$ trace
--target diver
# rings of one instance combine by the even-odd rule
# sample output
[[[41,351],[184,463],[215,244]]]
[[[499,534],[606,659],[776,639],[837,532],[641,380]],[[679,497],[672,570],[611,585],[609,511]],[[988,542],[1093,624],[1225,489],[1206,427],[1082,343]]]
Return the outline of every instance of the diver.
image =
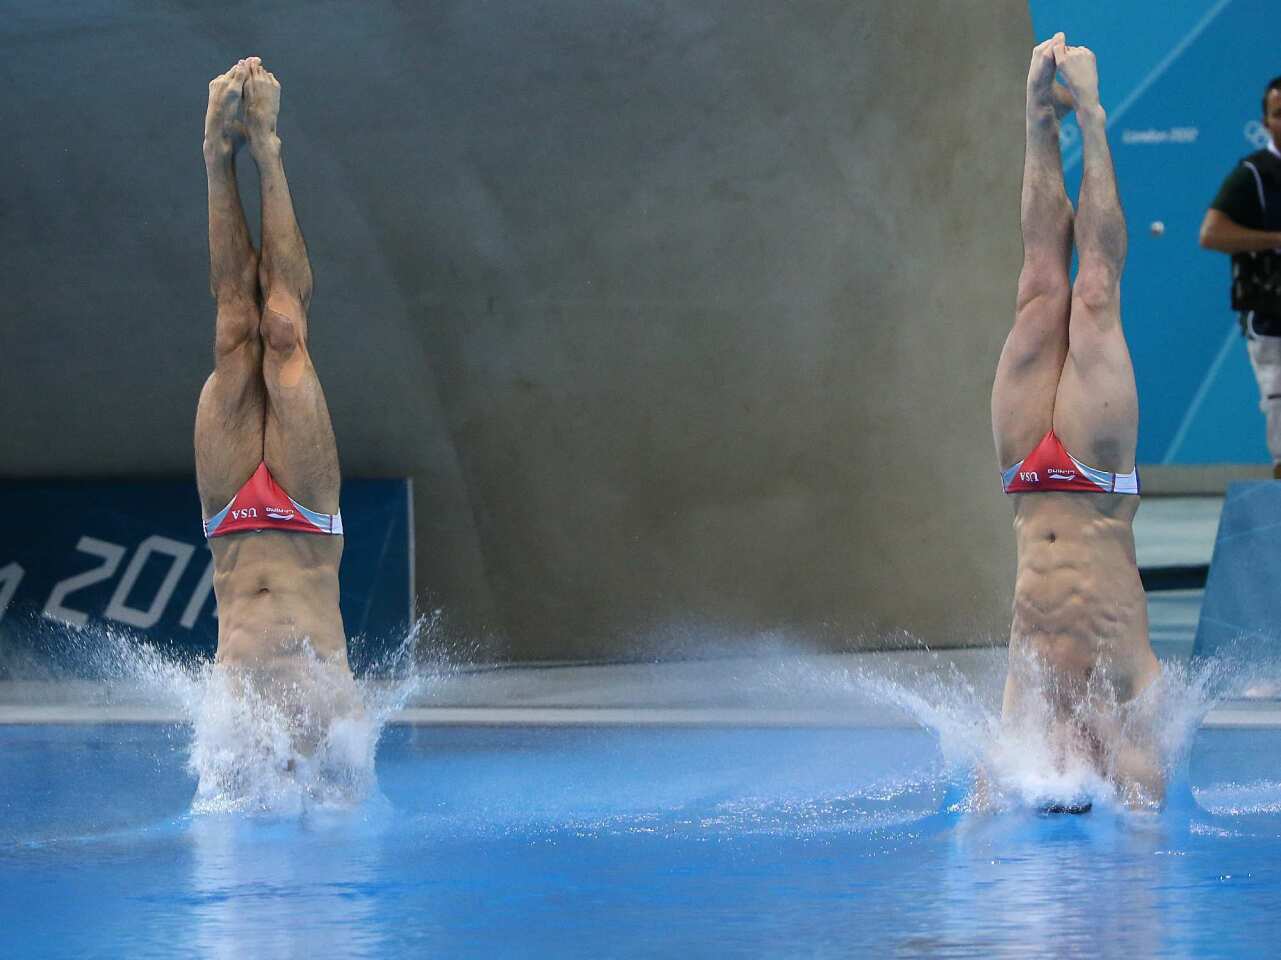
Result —
[[[1137,567],[1132,527],[1140,492],[1136,463],[1138,408],[1134,375],[1120,317],[1120,283],[1127,252],[1127,234],[1107,138],[1094,54],[1084,47],[1067,45],[1062,32],[1034,48],[1027,82],[1026,149],[1021,204],[1023,255],[1014,322],[1000,356],[992,393],[992,422],[1004,491],[1012,497],[1017,548],[1017,569],[1002,723],[1006,730],[1040,729],[1059,767],[1079,762],[1113,784],[1122,800],[1135,807],[1163,803],[1163,774],[1147,713],[1161,669],[1149,643],[1146,599]],[[1081,132],[1084,171],[1075,215],[1064,187],[1058,120],[1074,108]],[[1083,813],[1088,801],[1053,797],[1042,809]],[[1074,241],[1079,263],[1074,282],[1068,278]],[[993,788],[984,775],[979,792]]]
[[[200,394],[195,423],[195,458],[205,534],[214,558],[214,588],[219,616],[216,665],[246,678],[268,679],[290,695],[292,712],[323,725],[326,717],[356,709],[339,600],[339,567],[343,546],[343,526],[339,508],[340,473],[336,443],[324,395],[308,350],[308,310],[312,293],[312,273],[285,176],[277,124],[281,87],[258,57],[250,57],[210,82],[203,146],[207,173],[211,289],[216,303],[215,366]],[[260,174],[262,251],[252,245],[237,186],[234,155],[246,144]],[[315,691],[300,686],[300,677],[317,675],[305,662],[333,680]],[[299,735],[312,742],[321,733],[315,728]]]

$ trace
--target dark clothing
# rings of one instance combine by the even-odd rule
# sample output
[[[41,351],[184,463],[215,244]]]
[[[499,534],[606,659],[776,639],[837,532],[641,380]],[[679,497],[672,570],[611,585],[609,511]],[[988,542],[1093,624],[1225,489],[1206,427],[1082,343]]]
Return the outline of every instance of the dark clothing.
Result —
[[[1237,318],[1242,335],[1248,338],[1252,336],[1258,336],[1281,337],[1281,313],[1261,313],[1253,311],[1240,311]]]
[[[1281,232],[1281,158],[1265,149],[1244,157],[1223,183],[1211,206],[1243,228]],[[1232,309],[1244,313],[1254,312],[1252,325],[1255,333],[1267,336],[1281,336],[1281,252],[1267,251],[1232,254]]]

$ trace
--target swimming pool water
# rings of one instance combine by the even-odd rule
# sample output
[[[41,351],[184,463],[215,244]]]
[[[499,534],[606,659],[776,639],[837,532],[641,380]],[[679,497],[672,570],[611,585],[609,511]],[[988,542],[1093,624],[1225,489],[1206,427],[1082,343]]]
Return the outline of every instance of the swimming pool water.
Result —
[[[185,767],[189,731],[180,726],[16,726],[0,729],[0,951],[14,957],[167,956],[297,957],[454,956],[638,957],[643,956],[1266,956],[1281,940],[1281,730],[1202,730],[1194,743],[1187,779],[1159,817],[1096,808],[1086,816],[1040,816],[1029,810],[978,817],[947,810],[963,789],[963,777],[943,770],[933,736],[912,729],[389,728],[377,757],[379,795],[354,809],[319,809],[294,818],[190,813],[196,779]]]

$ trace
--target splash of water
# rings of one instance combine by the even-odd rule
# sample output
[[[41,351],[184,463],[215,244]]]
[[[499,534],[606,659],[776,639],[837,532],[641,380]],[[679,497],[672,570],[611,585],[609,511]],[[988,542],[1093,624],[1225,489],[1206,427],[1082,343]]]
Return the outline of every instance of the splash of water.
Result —
[[[377,745],[388,719],[428,685],[444,677],[454,659],[446,651],[437,614],[418,620],[398,645],[378,655],[356,640],[350,658],[363,668],[355,680],[347,667],[318,656],[305,641],[287,664],[252,670],[226,668],[202,657],[166,650],[125,633],[101,628],[58,630],[46,626],[40,679],[65,684],[75,679],[88,681],[87,700],[100,705],[138,704],[182,718],[192,728],[186,767],[197,780],[193,814],[231,813],[288,817],[359,804],[376,794],[374,762]]]
[[[448,662],[438,657],[435,663],[424,666],[422,653],[437,653],[438,616],[418,620],[400,644],[366,664],[358,680],[345,667],[316,655],[308,646],[285,670],[237,671],[206,667],[197,699],[187,702],[194,729],[188,767],[198,779],[194,813],[258,813],[293,816],[321,809],[356,805],[376,792],[374,765],[377,744],[389,718],[448,669]]]
[[[868,702],[893,709],[936,735],[942,757],[940,777],[959,787],[950,806],[956,812],[1021,808],[1081,807],[1091,803],[1117,809],[1135,804],[1136,798],[1107,773],[1125,761],[1124,753],[1138,751],[1153,759],[1165,784],[1184,783],[1193,737],[1207,713],[1223,700],[1243,696],[1268,681],[1258,666],[1225,658],[1163,663],[1160,678],[1128,703],[1117,704],[1104,673],[1096,674],[1066,722],[1074,729],[1108,729],[1111,734],[1087,752],[1063,737],[1063,722],[1053,718],[1053,680],[1042,675],[1039,696],[1013,722],[1003,716],[1001,692],[1007,669],[1007,651],[994,649],[979,659],[977,670],[963,671],[954,660],[923,649],[899,660],[878,658],[849,667],[817,666],[807,659],[780,665],[774,672],[773,683],[808,695]],[[1032,662],[1025,667],[1033,672],[1043,669]]]
[[[129,697],[128,687],[150,705],[170,707],[192,727],[188,766],[199,782],[193,811],[285,815],[358,803],[375,793],[374,755],[387,719],[427,685],[444,681],[469,651],[448,648],[437,617],[421,620],[393,650],[377,658],[355,643],[350,656],[362,679],[355,681],[321,658],[307,654],[288,675],[233,676],[205,660],[179,656],[122,634],[75,630],[61,639],[61,660],[75,667],[75,676],[91,678],[98,702]],[[1050,803],[1120,805],[1115,785],[1098,771],[1108,764],[1065,750],[1047,734],[1048,724],[1002,722],[1001,691],[1008,663],[1005,649],[974,652],[963,669],[953,657],[922,649],[908,654],[835,659],[777,637],[757,657],[724,663],[715,692],[718,701],[753,706],[822,704],[845,712],[874,707],[871,723],[883,722],[886,708],[935,733],[942,755],[939,779],[948,785],[956,811],[974,808],[974,772],[983,770],[990,786],[988,806],[1038,808]],[[1084,710],[1116,714],[1129,740],[1148,740],[1169,783],[1184,779],[1193,737],[1204,715],[1219,702],[1273,684],[1280,671],[1221,657],[1187,664],[1165,662],[1160,680],[1124,708],[1086,697]],[[1241,807],[1266,805],[1267,797],[1242,800]]]
[[[312,806],[351,804],[366,798],[373,790],[373,755],[383,718],[364,704],[368,699],[341,666],[304,651],[285,673],[236,672],[215,666],[206,671],[198,700],[189,705],[194,729],[187,768],[199,779],[193,813],[235,812],[298,815]]]

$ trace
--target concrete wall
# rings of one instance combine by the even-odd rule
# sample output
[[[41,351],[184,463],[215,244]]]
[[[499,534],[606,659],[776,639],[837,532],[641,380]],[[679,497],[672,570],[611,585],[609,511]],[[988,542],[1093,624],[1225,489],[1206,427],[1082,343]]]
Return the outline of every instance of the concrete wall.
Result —
[[[211,359],[200,135],[207,79],[241,55],[260,54],[284,84],[281,130],[292,187],[317,274],[311,336],[348,476],[411,475],[415,478],[419,589],[465,633],[498,635],[513,658],[644,655],[683,636],[733,638],[778,628],[832,645],[906,629],[934,643],[973,642],[1005,630],[1014,559],[1008,509],[999,492],[986,405],[997,354],[1009,322],[1020,250],[1017,223],[1023,84],[1032,35],[1025,3],[684,2],[472,0],[414,5],[339,0],[258,5],[6,5],[0,28],[10,134],[4,155],[0,473],[15,475],[166,475],[190,473],[193,405]]]

